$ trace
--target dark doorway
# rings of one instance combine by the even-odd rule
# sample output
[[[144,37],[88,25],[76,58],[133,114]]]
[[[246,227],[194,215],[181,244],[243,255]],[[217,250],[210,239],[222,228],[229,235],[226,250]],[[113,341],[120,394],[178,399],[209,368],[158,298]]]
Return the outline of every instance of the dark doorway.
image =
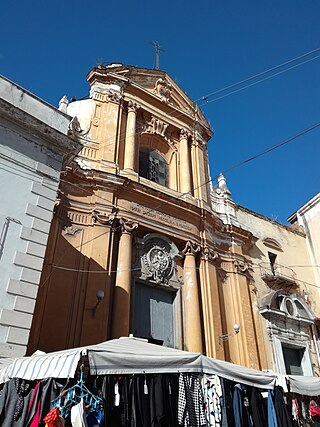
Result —
[[[136,283],[135,288],[134,314],[133,327],[133,332],[134,336],[148,339],[154,342],[161,343],[168,347],[175,347],[174,303],[176,293],[166,289],[163,289],[139,283]]]

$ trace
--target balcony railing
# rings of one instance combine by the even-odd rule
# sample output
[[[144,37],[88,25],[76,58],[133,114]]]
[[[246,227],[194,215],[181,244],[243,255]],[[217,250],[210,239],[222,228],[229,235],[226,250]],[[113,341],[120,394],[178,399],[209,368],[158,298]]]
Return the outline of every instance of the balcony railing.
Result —
[[[296,277],[296,273],[292,268],[279,264],[261,263],[260,268],[261,276],[265,282],[272,286],[276,286],[280,287],[285,286],[292,286],[297,285]]]

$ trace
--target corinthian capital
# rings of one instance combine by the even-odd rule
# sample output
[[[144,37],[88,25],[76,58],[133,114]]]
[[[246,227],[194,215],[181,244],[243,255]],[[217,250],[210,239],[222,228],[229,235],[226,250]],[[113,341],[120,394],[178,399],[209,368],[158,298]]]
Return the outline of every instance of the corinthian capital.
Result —
[[[201,253],[202,258],[206,260],[215,261],[219,258],[219,254],[213,249],[209,248],[208,246],[204,246],[204,247],[202,250],[202,255]]]
[[[243,274],[248,273],[249,267],[249,266],[246,262],[237,260],[234,260],[233,263],[235,269],[237,273],[241,273]]]
[[[135,112],[135,114],[140,107],[136,102],[130,100],[128,103],[127,109],[128,107],[128,112]]]
[[[119,221],[120,223],[120,228],[122,233],[130,233],[134,231],[138,226],[138,223],[135,222],[129,219],[122,218],[121,217]]]
[[[180,132],[180,140],[185,139],[187,139],[190,135],[190,133],[185,129],[181,129]]]
[[[183,252],[185,255],[188,254],[196,255],[200,250],[200,246],[197,244],[190,241],[187,241],[185,248],[184,247]]]

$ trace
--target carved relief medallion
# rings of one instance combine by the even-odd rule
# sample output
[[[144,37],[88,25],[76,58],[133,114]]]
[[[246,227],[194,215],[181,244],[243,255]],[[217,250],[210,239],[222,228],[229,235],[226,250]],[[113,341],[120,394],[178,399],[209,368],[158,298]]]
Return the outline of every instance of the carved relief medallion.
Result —
[[[139,248],[138,252],[141,264],[140,278],[158,284],[169,286],[174,286],[179,285],[179,281],[176,276],[176,265],[175,258],[180,255],[177,247],[170,240],[163,236],[156,234],[147,234],[140,242],[138,246]]]
[[[152,239],[145,244],[143,250],[143,260],[146,272],[146,276],[151,279],[158,283],[167,283],[171,276],[173,267],[173,263],[172,259],[170,255],[170,247],[164,240],[156,239]]]

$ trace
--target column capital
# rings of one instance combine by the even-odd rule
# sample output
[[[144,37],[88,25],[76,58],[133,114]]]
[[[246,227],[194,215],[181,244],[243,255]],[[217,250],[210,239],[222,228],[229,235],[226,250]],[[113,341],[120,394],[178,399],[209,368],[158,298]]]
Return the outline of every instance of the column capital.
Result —
[[[201,258],[207,261],[217,261],[219,257],[219,254],[213,249],[205,245],[202,249]]]
[[[190,132],[186,129],[182,128],[180,131],[180,140],[186,139],[190,136]]]
[[[192,141],[192,145],[197,146],[201,148],[205,148],[207,143],[203,137],[202,136],[200,132],[196,130],[193,135]]]
[[[237,259],[233,260],[233,265],[236,273],[247,275],[249,272],[249,266],[245,261],[241,261]]]
[[[108,214],[104,212],[99,212],[101,211],[94,210],[92,213],[92,221],[93,219],[94,223],[98,223],[112,227],[114,223],[116,215],[116,212]]]
[[[128,112],[132,112],[136,113],[137,111],[140,107],[140,105],[135,102],[131,100],[129,100],[128,103],[127,107],[128,111]]]
[[[200,245],[197,244],[187,240],[186,245],[182,252],[186,255],[189,254],[193,255],[194,257],[200,250]]]
[[[131,220],[130,219],[120,218],[119,222],[120,224],[120,228],[122,233],[131,233],[136,229],[138,228],[138,223]]]

